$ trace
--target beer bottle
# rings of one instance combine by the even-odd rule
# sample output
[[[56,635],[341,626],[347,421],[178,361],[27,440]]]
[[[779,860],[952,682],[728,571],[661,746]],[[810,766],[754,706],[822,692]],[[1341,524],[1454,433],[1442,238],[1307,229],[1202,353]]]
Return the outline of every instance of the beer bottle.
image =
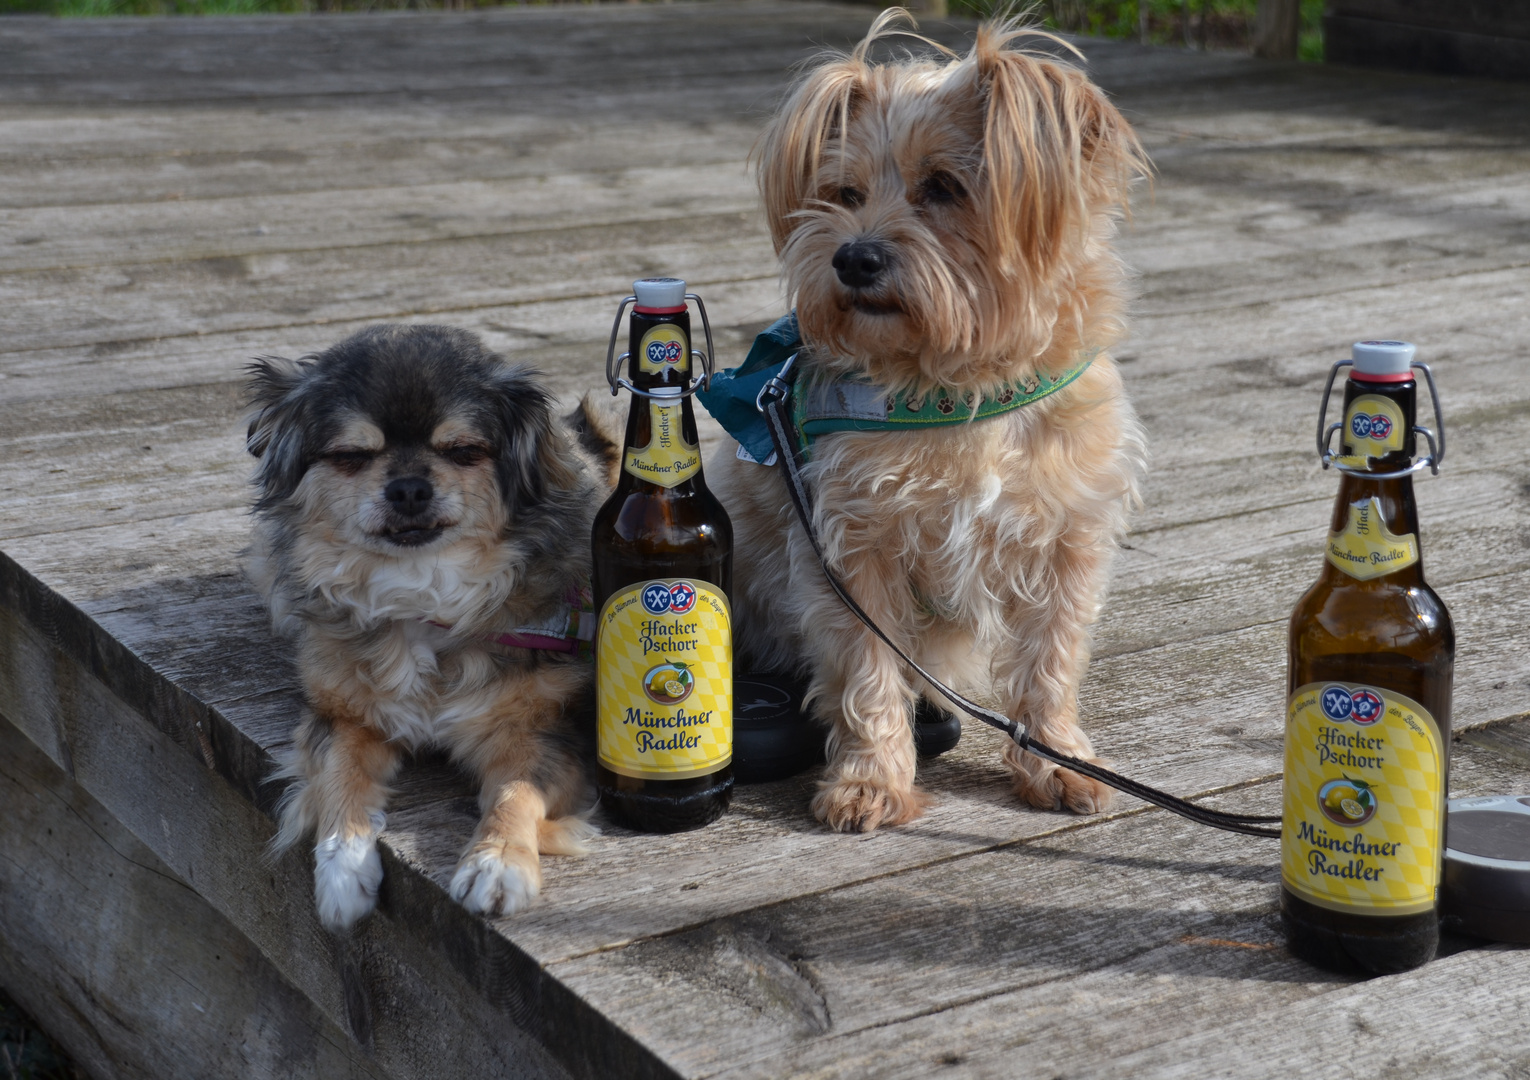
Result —
[[[732,790],[732,634],[730,605],[732,530],[726,511],[704,483],[691,397],[691,339],[685,282],[670,277],[636,281],[628,332],[627,380],[617,380],[608,360],[608,377],[634,392],[624,441],[622,470],[615,491],[597,513],[592,529],[594,606],[596,610],[597,784],[601,801],[616,821],[642,831],[671,832],[704,826],[727,808]]]
[[[1444,435],[1435,397],[1436,431],[1415,427],[1416,384],[1412,344],[1374,340],[1355,344],[1344,394],[1341,456],[1327,449],[1332,430],[1319,427],[1319,452],[1342,472],[1321,575],[1294,609],[1290,622],[1282,832],[1282,917],[1292,953],[1331,971],[1391,973],[1419,966],[1434,957],[1439,937],[1437,896],[1441,866],[1451,718],[1454,633],[1448,610],[1424,579],[1411,474],[1443,458]],[[1433,453],[1427,460],[1412,461],[1415,432],[1428,438]]]

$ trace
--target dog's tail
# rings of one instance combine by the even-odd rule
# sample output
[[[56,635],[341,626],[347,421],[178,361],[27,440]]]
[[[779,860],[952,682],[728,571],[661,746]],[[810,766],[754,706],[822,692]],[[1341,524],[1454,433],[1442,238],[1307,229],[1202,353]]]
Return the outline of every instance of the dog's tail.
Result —
[[[587,820],[587,815],[572,815],[556,819],[544,819],[538,823],[538,849],[541,854],[560,855],[582,855],[589,851],[589,842],[599,835],[599,829]]]
[[[597,472],[608,490],[614,487],[620,474],[622,448],[625,435],[625,407],[623,402],[599,391],[592,390],[586,392],[572,412],[565,417],[565,423],[574,435],[580,448],[593,459]]]

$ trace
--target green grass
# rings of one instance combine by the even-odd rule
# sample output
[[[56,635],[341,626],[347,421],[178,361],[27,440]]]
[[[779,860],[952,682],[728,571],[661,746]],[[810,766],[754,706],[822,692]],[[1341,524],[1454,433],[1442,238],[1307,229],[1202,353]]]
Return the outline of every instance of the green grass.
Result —
[[[1146,9],[1148,41],[1156,44],[1229,49],[1248,49],[1258,0],[1141,0]],[[1138,39],[1141,31],[1139,0],[1036,0],[1028,6],[1051,29],[1124,39]],[[1323,55],[1321,20],[1324,0],[1302,0],[1302,24],[1298,56],[1303,60],[1321,62]],[[950,0],[951,12],[983,16],[1012,5],[1001,0]]]
[[[137,15],[247,15],[251,14],[492,7],[507,3],[557,3],[571,0],[0,0],[0,14],[37,13],[66,17]],[[1248,49],[1257,0],[1140,0],[1146,6],[1148,39],[1155,44],[1230,49]],[[1033,0],[1026,6],[1050,28],[1072,32],[1127,39],[1140,37],[1139,0]],[[1321,21],[1323,0],[1302,0],[1302,25],[1299,54],[1302,61],[1322,61],[1323,52]],[[951,14],[983,16],[1017,7],[1013,0],[950,0]]]

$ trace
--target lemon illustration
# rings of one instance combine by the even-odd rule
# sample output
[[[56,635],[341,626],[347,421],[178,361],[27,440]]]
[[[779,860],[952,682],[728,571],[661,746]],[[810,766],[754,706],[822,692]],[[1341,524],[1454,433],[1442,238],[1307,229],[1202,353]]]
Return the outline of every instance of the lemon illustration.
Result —
[[[1370,819],[1376,811],[1378,804],[1375,794],[1365,781],[1345,777],[1341,779],[1330,780],[1321,787],[1318,793],[1319,805],[1326,817],[1337,824],[1351,826],[1362,824]]]
[[[649,670],[643,678],[644,689],[650,699],[661,705],[674,705],[688,697],[694,686],[694,677],[683,663],[675,662],[659,665]]]

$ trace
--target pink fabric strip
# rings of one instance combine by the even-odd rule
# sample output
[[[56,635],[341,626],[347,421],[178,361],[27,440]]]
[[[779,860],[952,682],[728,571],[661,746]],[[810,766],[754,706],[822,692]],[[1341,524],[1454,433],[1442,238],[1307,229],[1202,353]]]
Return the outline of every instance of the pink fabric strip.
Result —
[[[486,635],[486,639],[503,646],[564,652],[575,652],[578,646],[578,639],[514,633]]]

